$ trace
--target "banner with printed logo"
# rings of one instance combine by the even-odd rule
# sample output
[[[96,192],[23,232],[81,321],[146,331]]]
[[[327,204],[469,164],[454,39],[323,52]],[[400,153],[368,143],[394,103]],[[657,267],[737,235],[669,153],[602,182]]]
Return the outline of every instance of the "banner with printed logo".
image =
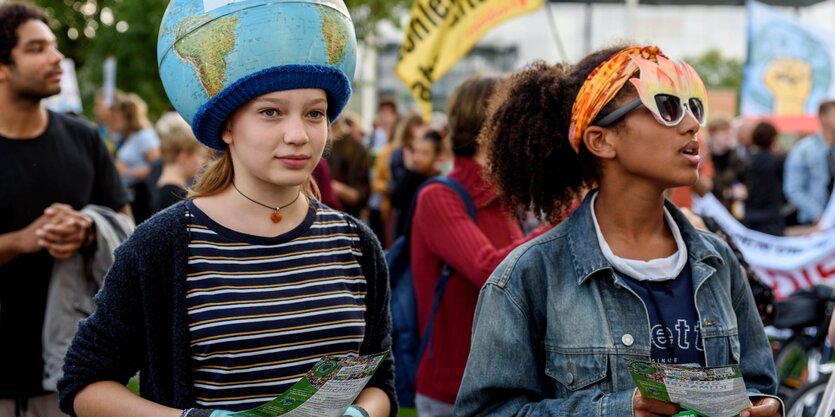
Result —
[[[784,130],[813,131],[817,129],[817,108],[822,100],[835,96],[835,30],[811,26],[788,13],[755,1],[749,1],[747,6],[748,20],[748,54],[744,70],[740,101],[740,112],[743,116],[770,119]]]
[[[406,28],[398,63],[395,70],[411,92],[426,118],[431,114],[431,86],[472,48],[485,33],[495,26],[511,18],[534,11],[543,5],[543,0],[414,0],[411,10],[410,23]]]
[[[819,225],[822,230],[805,236],[789,237],[778,237],[752,230],[747,228],[728,212],[715,196],[708,194],[700,199],[694,199],[694,211],[699,215],[712,217],[726,232],[733,240],[746,260],[756,271],[763,280],[770,284],[778,298],[784,297],[801,288],[809,288],[817,284],[835,277],[835,215],[835,201],[831,198]]]

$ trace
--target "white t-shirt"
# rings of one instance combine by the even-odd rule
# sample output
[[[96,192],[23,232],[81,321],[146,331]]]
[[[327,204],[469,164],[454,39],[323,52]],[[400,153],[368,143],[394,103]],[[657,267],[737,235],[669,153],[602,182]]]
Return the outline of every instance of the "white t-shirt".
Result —
[[[677,250],[674,254],[668,257],[653,259],[648,261],[629,259],[619,257],[612,252],[601,231],[596,217],[594,208],[597,196],[597,191],[591,198],[590,209],[599,245],[604,256],[616,270],[638,281],[662,281],[675,279],[683,269],[687,260],[687,250],[679,229],[668,210],[664,207],[664,217],[675,239]]]

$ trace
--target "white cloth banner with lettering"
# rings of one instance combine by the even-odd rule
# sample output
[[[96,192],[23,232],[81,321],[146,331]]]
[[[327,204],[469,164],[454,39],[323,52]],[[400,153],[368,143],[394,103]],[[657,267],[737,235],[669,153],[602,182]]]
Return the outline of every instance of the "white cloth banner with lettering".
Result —
[[[835,275],[835,227],[835,204],[832,197],[819,224],[823,230],[805,236],[787,237],[777,237],[749,229],[732,216],[722,204],[711,193],[694,201],[693,211],[702,216],[712,217],[726,232],[733,240],[746,260],[765,282],[769,283],[779,299],[801,288],[808,288]]]

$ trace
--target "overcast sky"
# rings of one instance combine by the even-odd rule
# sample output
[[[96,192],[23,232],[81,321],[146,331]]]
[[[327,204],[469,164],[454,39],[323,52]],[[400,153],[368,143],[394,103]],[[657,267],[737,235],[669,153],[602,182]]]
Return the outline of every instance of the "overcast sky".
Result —
[[[698,55],[712,48],[718,49],[726,56],[744,59],[746,44],[746,20],[744,7],[720,7],[694,6],[680,7],[647,5],[638,7],[634,17],[634,39],[643,43],[650,42],[659,45],[670,56],[676,58]],[[552,3],[534,13],[515,18],[491,30],[480,42],[504,45],[517,44],[520,49],[519,67],[534,59],[544,59],[551,62],[564,60],[555,40],[547,12],[552,13],[558,34],[569,62],[575,62],[584,55],[586,8],[584,4],[564,3]],[[626,7],[622,5],[596,5],[592,7],[591,49],[607,46],[620,40],[629,39]],[[793,8],[780,8],[787,14],[796,15],[804,22],[823,28],[835,30],[835,0],[826,0],[818,4],[797,10]]]

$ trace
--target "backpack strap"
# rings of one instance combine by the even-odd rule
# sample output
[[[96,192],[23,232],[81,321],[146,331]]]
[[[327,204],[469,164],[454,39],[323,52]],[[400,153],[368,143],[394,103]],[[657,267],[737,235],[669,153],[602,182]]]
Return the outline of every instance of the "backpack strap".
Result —
[[[420,191],[426,186],[433,183],[440,183],[452,189],[457,193],[463,202],[471,219],[476,223],[476,208],[466,188],[456,180],[448,176],[437,176],[426,181],[421,186],[414,198],[410,208],[406,231],[407,235],[411,233],[411,229],[412,217]],[[417,358],[419,362],[422,357],[424,350],[428,347],[432,332],[434,320],[447,284],[451,276],[454,271],[449,264],[444,263],[435,290],[432,308],[430,314],[426,329],[420,341]]]
[[[466,188],[456,180],[446,175],[442,175],[428,179],[422,183],[412,199],[407,215],[407,221],[405,226],[404,235],[410,236],[412,227],[414,213],[420,192],[427,186],[434,183],[440,183],[454,190],[459,196],[464,203],[470,217],[475,223],[476,219],[476,208]]]

